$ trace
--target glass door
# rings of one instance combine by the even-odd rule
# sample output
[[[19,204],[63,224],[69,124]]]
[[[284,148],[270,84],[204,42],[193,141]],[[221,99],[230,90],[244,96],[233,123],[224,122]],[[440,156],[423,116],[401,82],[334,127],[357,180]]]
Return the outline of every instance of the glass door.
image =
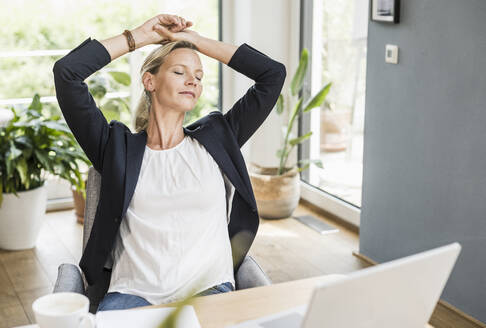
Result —
[[[302,21],[304,32],[302,46],[309,49],[310,54],[307,98],[314,95],[326,84],[332,81],[332,87],[321,109],[314,109],[300,120],[300,135],[313,131],[310,142],[302,146],[299,152],[299,158],[322,159],[323,169],[313,165],[301,175],[304,181],[324,192],[357,208],[361,207],[362,166],[366,69],[366,54],[368,11],[368,0],[342,0],[338,1],[322,0],[302,1],[307,8],[303,8]]]

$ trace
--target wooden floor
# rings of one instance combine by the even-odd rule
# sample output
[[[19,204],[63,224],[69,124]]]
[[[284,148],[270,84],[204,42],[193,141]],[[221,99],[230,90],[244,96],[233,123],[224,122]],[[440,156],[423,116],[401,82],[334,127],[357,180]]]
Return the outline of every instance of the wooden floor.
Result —
[[[250,252],[274,283],[282,282],[326,274],[351,272],[369,266],[366,262],[352,255],[352,251],[358,251],[359,239],[356,231],[329,219],[309,204],[301,203],[294,213],[295,216],[306,214],[311,214],[338,228],[340,232],[326,235],[321,235],[292,218],[280,220],[261,220],[259,230]],[[0,328],[35,323],[30,304],[38,297],[51,292],[57,276],[57,266],[62,263],[78,263],[81,256],[82,242],[82,226],[76,222],[73,210],[47,213],[36,247],[30,250],[16,251],[0,251]],[[480,326],[465,324],[448,313],[442,313],[438,307],[432,321],[436,328],[476,328]]]

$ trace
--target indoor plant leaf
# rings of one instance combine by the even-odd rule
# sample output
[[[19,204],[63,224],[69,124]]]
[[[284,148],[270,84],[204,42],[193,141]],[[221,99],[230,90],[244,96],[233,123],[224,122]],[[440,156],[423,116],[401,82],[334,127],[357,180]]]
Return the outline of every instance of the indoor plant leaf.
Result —
[[[291,82],[291,86],[290,87],[292,96],[296,96],[299,92],[302,87],[303,81],[305,77],[307,71],[308,61],[308,52],[307,48],[304,48],[301,53],[301,54],[298,67],[295,73]]]
[[[30,105],[29,105],[28,109],[32,109],[35,110],[39,116],[42,109],[42,104],[40,100],[40,96],[37,94],[35,94]],[[31,114],[34,115],[36,114]]]
[[[26,189],[29,189],[29,182],[27,178],[27,173],[28,175],[27,169],[28,171],[26,160],[23,158],[21,158],[18,162],[16,166],[16,170],[17,170],[20,176],[21,180],[22,183],[25,184]]]
[[[39,95],[35,94],[29,107],[20,109],[10,108],[14,115],[7,123],[0,127],[0,173],[1,193],[13,193],[17,196],[17,192],[30,190],[42,186],[47,172],[59,176],[77,186],[84,186],[82,176],[79,171],[77,160],[89,163],[89,161],[66,124],[60,120],[60,116],[45,117],[39,114],[42,108]]]
[[[284,98],[282,94],[280,94],[277,100],[276,107],[277,113],[280,114],[283,112],[284,108]]]
[[[310,165],[311,164],[313,164],[320,168],[323,168],[323,165],[321,160],[317,159],[313,160],[305,159],[297,162],[300,166],[298,170],[298,172],[301,172],[307,169]]]
[[[293,146],[294,146],[309,138],[312,134],[313,132],[311,131],[303,135],[293,139],[289,140],[289,144]]]
[[[304,112],[305,113],[316,107],[318,107],[322,104],[330,90],[332,83],[330,82],[319,91],[304,107],[303,113]]]
[[[63,131],[67,133],[71,133],[71,131],[65,123],[63,123],[55,121],[45,121],[40,124],[54,130],[59,130]]]

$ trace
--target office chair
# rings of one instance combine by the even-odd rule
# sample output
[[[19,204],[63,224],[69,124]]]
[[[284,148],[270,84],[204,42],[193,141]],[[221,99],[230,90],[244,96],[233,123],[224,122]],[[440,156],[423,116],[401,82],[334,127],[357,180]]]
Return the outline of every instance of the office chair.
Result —
[[[89,286],[85,279],[84,274],[78,265],[69,263],[63,263],[58,268],[58,274],[56,282],[54,286],[53,293],[60,292],[76,292],[87,296],[90,301],[90,312],[95,313],[100,302],[108,290],[111,276],[111,270],[104,269],[102,278],[98,282],[93,285]],[[91,166],[88,172],[88,179],[86,189],[86,199],[83,238],[83,251],[87,243],[94,220],[99,197],[101,182],[101,175]],[[257,287],[271,284],[271,281],[265,273],[257,263],[251,256],[247,255],[235,275],[236,290]]]

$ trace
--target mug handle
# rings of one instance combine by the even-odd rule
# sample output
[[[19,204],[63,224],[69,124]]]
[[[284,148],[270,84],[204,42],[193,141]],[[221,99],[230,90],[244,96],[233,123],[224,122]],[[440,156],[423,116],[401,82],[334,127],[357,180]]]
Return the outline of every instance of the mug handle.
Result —
[[[95,315],[91,314],[93,313],[88,312],[88,313],[83,314],[80,318],[78,326],[80,328],[95,328],[96,326]]]

